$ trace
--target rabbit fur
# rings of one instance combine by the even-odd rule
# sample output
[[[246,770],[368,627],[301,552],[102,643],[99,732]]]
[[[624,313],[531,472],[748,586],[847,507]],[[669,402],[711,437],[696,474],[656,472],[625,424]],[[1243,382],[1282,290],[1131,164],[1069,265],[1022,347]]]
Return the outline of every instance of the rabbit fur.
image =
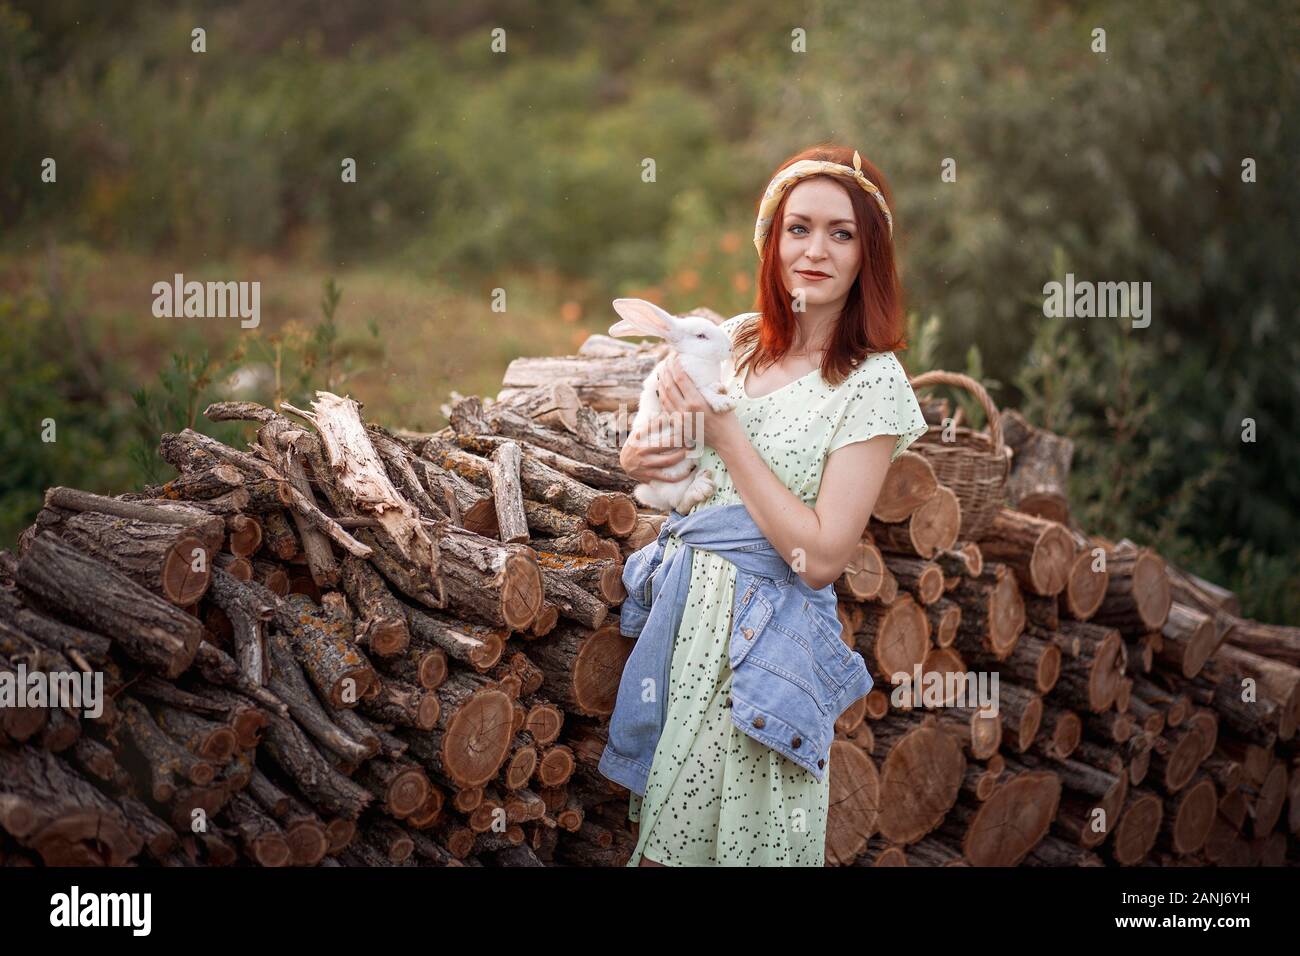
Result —
[[[647,335],[662,338],[680,358],[680,365],[714,410],[721,413],[736,406],[721,382],[723,361],[730,361],[732,345],[726,332],[707,318],[697,316],[677,317],[648,301],[634,298],[617,298],[611,303],[622,319],[608,329],[611,336]],[[687,458],[666,468],[674,480],[655,480],[635,486],[634,497],[648,507],[665,511],[673,508],[683,515],[695,505],[711,497],[715,489],[712,470],[698,468],[700,442],[694,433],[693,423],[682,422],[688,449]],[[666,358],[658,362],[643,384],[632,429],[647,425],[663,411],[657,388],[662,376],[667,376]]]

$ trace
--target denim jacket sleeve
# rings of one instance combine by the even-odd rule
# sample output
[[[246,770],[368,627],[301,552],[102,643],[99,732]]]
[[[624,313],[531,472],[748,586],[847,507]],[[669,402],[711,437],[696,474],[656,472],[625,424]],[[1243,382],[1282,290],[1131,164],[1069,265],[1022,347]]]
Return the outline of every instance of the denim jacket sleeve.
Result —
[[[656,555],[662,553],[657,539],[629,555],[624,565],[622,580],[626,594],[620,610],[620,632],[624,637],[638,638],[645,625],[653,602],[651,591],[653,574],[659,565]]]
[[[729,639],[729,662],[733,671],[730,700],[733,724],[750,736],[808,770],[819,782],[823,777],[834,737],[835,723],[841,713],[871,690],[873,682],[861,655],[842,640],[833,585],[814,592],[792,574],[784,581],[758,577],[747,580],[744,592],[738,593],[733,629]]]

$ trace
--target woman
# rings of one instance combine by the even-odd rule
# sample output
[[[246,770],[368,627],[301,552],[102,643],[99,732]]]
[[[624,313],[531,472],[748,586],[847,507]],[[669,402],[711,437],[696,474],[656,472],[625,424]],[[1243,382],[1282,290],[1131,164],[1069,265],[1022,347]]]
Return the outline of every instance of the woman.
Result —
[[[659,392],[668,420],[698,422],[704,447],[698,466],[713,469],[715,493],[696,508],[743,503],[767,539],[812,589],[837,580],[858,544],[892,460],[927,429],[919,406],[894,351],[904,345],[901,291],[895,268],[888,188],[878,170],[848,148],[822,146],[795,155],[778,169],[760,203],[754,239],[761,257],[757,310],[723,322],[733,341],[733,368],[725,381],[736,409],[716,414],[674,360]],[[644,796],[630,795],[629,817],[641,824],[630,866],[786,865],[823,867],[830,774],[818,782],[811,773],[732,726],[726,704],[732,678],[726,654],[737,569],[731,563],[701,548],[694,553],[688,602],[674,643],[666,723],[656,749]],[[688,453],[642,433],[632,434],[620,453],[624,470],[640,481],[654,480]],[[667,553],[681,543],[670,538]]]

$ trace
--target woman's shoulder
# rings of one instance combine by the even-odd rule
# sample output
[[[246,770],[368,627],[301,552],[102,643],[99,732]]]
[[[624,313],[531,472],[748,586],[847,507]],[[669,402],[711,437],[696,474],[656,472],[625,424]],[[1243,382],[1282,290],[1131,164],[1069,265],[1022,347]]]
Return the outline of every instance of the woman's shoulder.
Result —
[[[908,376],[896,354],[892,351],[872,352],[858,362],[856,366],[842,382],[841,387],[853,392],[877,391],[882,384],[891,390],[902,385],[909,385]]]
[[[757,312],[744,312],[723,321],[720,325],[728,334],[734,338],[735,333],[746,319],[756,317],[760,314]]]
[[[894,461],[908,446],[928,430],[928,426],[906,371],[896,354],[892,351],[873,353],[865,357],[839,387],[841,415],[829,448],[830,452],[850,443],[867,439],[879,434],[891,434],[898,437],[889,461]]]

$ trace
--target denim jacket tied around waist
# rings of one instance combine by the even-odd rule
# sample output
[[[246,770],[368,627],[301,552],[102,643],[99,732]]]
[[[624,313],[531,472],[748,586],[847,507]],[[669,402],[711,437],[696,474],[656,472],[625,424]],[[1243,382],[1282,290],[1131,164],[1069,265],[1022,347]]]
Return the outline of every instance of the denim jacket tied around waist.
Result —
[[[873,682],[862,656],[843,643],[833,584],[814,591],[798,576],[763,535],[742,503],[698,509],[685,517],[672,509],[657,538],[627,558],[622,578],[627,594],[620,611],[620,634],[637,640],[623,670],[604,750],[597,766],[603,775],[643,797],[655,750],[665,725],[674,641],[688,597],[694,549],[705,549],[737,566],[727,657],[733,672],[730,699],[732,722],[746,734],[808,770],[820,782],[825,774],[837,716],[871,690]],[[683,544],[664,560],[665,545],[669,534],[678,537]]]

